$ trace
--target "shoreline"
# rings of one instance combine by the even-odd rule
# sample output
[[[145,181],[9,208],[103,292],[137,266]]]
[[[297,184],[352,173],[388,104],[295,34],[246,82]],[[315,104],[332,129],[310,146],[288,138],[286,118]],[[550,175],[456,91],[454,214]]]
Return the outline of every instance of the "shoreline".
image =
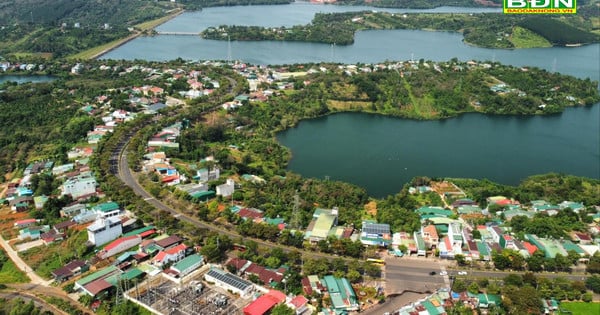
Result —
[[[161,25],[175,18],[186,11],[184,9],[180,9],[175,12],[155,20],[146,22],[139,24],[139,26],[149,22],[149,26],[144,28],[143,26],[141,30],[137,30],[132,34],[124,38],[117,41],[113,44],[88,58],[94,60],[99,58],[113,50],[144,34],[143,33],[149,30],[152,30]],[[155,24],[151,22],[157,22]]]

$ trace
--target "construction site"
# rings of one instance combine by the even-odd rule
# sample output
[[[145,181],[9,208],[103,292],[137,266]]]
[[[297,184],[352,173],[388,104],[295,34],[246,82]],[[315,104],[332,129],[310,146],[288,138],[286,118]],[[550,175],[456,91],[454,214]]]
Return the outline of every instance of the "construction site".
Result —
[[[178,314],[185,315],[243,315],[242,308],[251,301],[250,300],[241,298],[216,286],[209,286],[202,278],[204,272],[197,274],[191,279],[177,283],[170,280],[160,274],[145,281],[127,291],[124,295],[125,298],[147,309],[155,314],[174,315]]]

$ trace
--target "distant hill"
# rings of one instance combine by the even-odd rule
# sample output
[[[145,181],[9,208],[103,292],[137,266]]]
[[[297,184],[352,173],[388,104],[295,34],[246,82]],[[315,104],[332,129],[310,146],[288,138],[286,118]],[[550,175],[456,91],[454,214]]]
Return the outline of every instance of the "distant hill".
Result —
[[[59,25],[63,23],[79,23],[83,26],[110,24],[119,25],[133,25],[151,19],[163,16],[170,10],[176,8],[179,4],[166,1],[161,2],[137,0],[2,0],[0,4],[0,20],[0,24],[27,23],[50,25]]]

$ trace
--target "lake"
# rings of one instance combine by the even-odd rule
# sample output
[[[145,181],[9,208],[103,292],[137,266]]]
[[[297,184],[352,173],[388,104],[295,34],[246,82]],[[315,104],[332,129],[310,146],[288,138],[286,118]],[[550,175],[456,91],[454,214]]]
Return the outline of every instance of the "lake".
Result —
[[[467,114],[454,118],[435,121],[420,121],[360,113],[341,113],[310,120],[301,121],[296,128],[289,129],[278,134],[277,138],[285,146],[291,149],[293,156],[287,168],[307,177],[346,181],[365,188],[371,196],[380,197],[396,193],[415,176],[442,177],[485,178],[504,184],[515,185],[529,175],[556,172],[600,179],[600,123],[600,105],[590,107],[570,108],[560,115],[526,117]]]
[[[365,63],[373,63],[391,60],[423,59],[437,61],[445,61],[455,57],[461,60],[489,60],[517,66],[533,66],[594,80],[600,80],[600,44],[589,45],[581,47],[560,47],[512,50],[479,48],[467,45],[462,41],[462,34],[449,32],[436,32],[413,30],[376,30],[357,32],[354,45],[334,46],[328,44],[272,41],[234,41],[230,43],[226,41],[206,40],[196,36],[161,35],[150,37],[140,37],[102,56],[103,59],[141,59],[159,61],[175,59],[179,57],[188,60],[227,60],[229,56],[234,60],[255,64],[286,64],[316,62]],[[430,10],[387,9],[368,7],[354,7],[322,5],[298,2],[288,5],[264,6],[243,6],[208,8],[198,12],[187,12],[158,27],[158,31],[200,32],[208,27],[226,24],[267,26],[288,26],[308,23],[317,12],[337,12],[367,10],[374,10],[394,12],[449,12],[462,13],[501,12],[497,9],[459,8],[446,7]]]
[[[41,75],[0,75],[0,84],[1,84],[8,81],[15,82],[19,84],[30,82],[34,83],[43,82],[49,82],[55,80],[56,78],[51,76]]]

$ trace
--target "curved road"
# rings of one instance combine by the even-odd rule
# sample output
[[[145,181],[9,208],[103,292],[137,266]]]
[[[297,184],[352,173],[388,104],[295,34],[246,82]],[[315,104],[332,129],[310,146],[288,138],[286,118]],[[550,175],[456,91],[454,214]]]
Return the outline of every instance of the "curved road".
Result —
[[[244,237],[235,231],[231,231],[200,220],[179,211],[156,199],[141,186],[135,178],[131,169],[128,164],[127,155],[127,148],[131,139],[136,131],[132,130],[123,138],[115,148],[111,155],[111,173],[115,174],[119,179],[133,190],[138,195],[157,209],[169,212],[173,217],[191,224],[199,228],[207,229],[233,238],[251,239],[261,246],[269,248],[276,246],[287,252],[297,251],[306,256],[313,258],[323,258],[330,259],[341,258],[348,261],[352,261],[357,259],[304,250],[294,247],[277,244],[272,242],[254,238]],[[226,76],[230,83],[228,93],[232,95],[233,89],[237,86],[237,82],[233,78]],[[204,111],[204,114],[216,110],[220,108],[220,104],[211,106]]]

